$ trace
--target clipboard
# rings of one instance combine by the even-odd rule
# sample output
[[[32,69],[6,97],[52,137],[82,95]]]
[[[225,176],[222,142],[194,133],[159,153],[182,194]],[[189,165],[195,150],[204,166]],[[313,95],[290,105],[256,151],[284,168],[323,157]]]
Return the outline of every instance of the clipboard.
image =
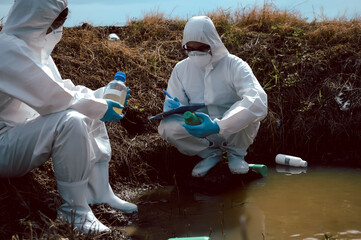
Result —
[[[169,110],[165,112],[163,112],[154,116],[149,117],[148,120],[158,119],[162,119],[168,116],[175,114],[181,114],[187,112],[185,111],[190,111],[192,112],[204,107],[205,107],[205,104],[194,104],[192,105],[185,105],[172,109]]]

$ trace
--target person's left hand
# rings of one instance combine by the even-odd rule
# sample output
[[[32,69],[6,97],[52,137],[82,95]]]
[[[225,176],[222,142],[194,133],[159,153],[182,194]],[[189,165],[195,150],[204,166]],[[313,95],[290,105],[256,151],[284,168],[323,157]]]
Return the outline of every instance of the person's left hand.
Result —
[[[105,100],[107,103],[108,107],[106,112],[102,118],[100,120],[104,122],[117,122],[121,120],[124,116],[123,114],[119,115],[117,112],[115,112],[113,108],[124,108],[123,105],[122,105],[115,101],[109,99],[105,99]]]
[[[216,121],[210,119],[210,117],[206,114],[198,112],[195,113],[195,114],[202,119],[202,123],[199,125],[191,125],[183,124],[183,126],[187,131],[190,134],[195,137],[202,138],[204,138],[212,134],[214,134],[219,133],[220,129]]]
[[[130,90],[128,86],[127,88],[127,93],[123,107],[124,105],[124,108],[127,104],[128,100],[130,97]]]

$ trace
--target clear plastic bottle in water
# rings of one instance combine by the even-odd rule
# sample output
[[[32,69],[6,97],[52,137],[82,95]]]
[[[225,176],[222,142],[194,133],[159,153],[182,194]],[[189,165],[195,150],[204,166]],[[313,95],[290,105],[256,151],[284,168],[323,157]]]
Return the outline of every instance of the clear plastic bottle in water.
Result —
[[[114,81],[113,79],[105,88],[103,98],[105,99],[109,99],[117,102],[123,105],[125,101],[127,93],[127,88],[125,84],[126,78],[126,74],[123,72],[117,72],[114,77]],[[114,111],[118,113],[119,114],[121,114],[123,109],[113,107]]]

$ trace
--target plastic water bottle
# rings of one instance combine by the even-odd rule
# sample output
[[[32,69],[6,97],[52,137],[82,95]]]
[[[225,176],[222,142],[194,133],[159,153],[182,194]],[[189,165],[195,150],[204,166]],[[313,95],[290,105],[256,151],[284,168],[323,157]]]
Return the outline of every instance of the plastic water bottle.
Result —
[[[200,119],[196,114],[189,111],[185,112],[183,116],[184,118],[185,123],[189,125],[197,125],[201,124],[201,120]]]
[[[307,162],[298,157],[282,154],[277,154],[277,155],[275,159],[276,163],[283,165],[286,165],[296,167],[307,167]]]
[[[115,101],[123,105],[125,101],[127,93],[127,88],[125,84],[126,78],[126,74],[122,72],[117,72],[115,75],[114,80],[113,80],[105,87],[103,98],[106,99],[110,99]],[[120,114],[122,113],[122,109],[113,107],[114,111]]]

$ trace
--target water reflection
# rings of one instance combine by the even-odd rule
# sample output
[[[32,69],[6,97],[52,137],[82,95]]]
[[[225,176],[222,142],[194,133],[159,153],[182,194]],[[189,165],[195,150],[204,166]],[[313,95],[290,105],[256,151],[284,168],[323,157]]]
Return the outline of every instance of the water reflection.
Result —
[[[166,188],[143,197],[139,209],[139,225],[124,229],[133,235],[133,239],[167,239],[171,237],[202,236],[211,236],[212,240],[238,240],[306,239],[325,239],[329,237],[337,239],[361,239],[361,171],[357,169],[323,168],[293,169],[286,169],[279,166],[275,169],[270,169],[268,177],[253,181],[245,186],[240,186],[228,191],[213,195],[190,191],[178,193],[173,187]]]
[[[277,173],[294,174],[298,174],[307,173],[307,168],[299,167],[285,166],[281,165],[277,165],[276,167],[276,171]]]

